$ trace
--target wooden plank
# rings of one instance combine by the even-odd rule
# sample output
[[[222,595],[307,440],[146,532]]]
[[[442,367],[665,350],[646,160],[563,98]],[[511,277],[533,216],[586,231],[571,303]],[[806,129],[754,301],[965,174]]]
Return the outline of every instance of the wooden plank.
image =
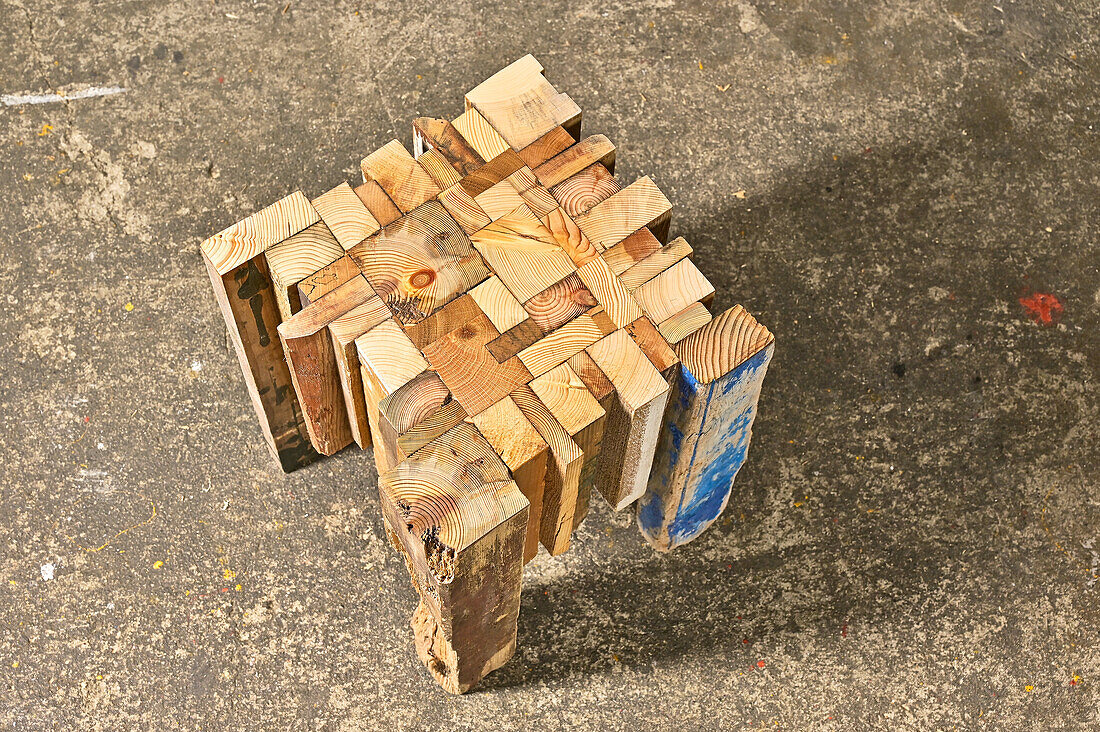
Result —
[[[450,391],[434,371],[424,371],[379,402],[379,430],[385,443],[397,460],[402,461],[468,417],[467,413],[454,399]]]
[[[275,292],[277,306],[283,320],[288,319],[302,308],[297,285],[300,281],[344,256],[344,250],[321,220],[297,234],[267,249],[265,255]]]
[[[298,190],[203,241],[199,248],[209,264],[218,275],[224,275],[262,254],[270,247],[291,237],[319,221],[319,216],[306,197]]]
[[[478,317],[482,312],[476,301],[467,293],[450,302],[419,322],[405,326],[406,333],[415,345],[422,350],[431,343],[461,327]]]
[[[459,183],[445,190],[439,194],[438,199],[451,217],[455,219],[463,230],[468,234],[472,234],[492,222],[489,217]]]
[[[376,180],[402,213],[408,213],[425,202],[434,198],[441,190],[399,141],[395,139],[370,154],[360,162],[365,181]]]
[[[569,548],[579,491],[580,477],[585,454],[528,384],[515,391],[511,396],[516,405],[549,446],[551,455],[543,494],[542,519],[540,525],[540,541],[551,555],[559,555]]]
[[[626,269],[619,277],[631,292],[654,277],[670,268],[691,255],[693,250],[683,237],[677,237],[671,241]]]
[[[513,187],[536,216],[541,219],[558,208],[558,202],[548,190],[539,184],[532,171],[527,167],[522,167],[506,179]]]
[[[624,328],[642,316],[642,310],[625,285],[612,271],[602,258],[597,257],[578,268],[578,276],[605,311],[616,328]]]
[[[364,205],[382,227],[401,217],[401,212],[378,183],[377,181],[370,180],[354,188],[354,191]]]
[[[647,175],[576,217],[575,221],[599,250],[607,249],[644,226],[649,228],[657,239],[663,242],[667,240],[672,205]]]
[[[615,274],[620,276],[635,264],[661,249],[662,244],[648,228],[643,227],[605,251],[601,255]]]
[[[557,207],[541,217],[541,222],[551,233],[557,243],[566,253],[574,264],[578,268],[599,255],[595,248],[584,234],[563,209]]]
[[[486,344],[486,349],[499,363],[503,363],[542,338],[544,334],[542,330],[532,319],[528,317]]]
[[[473,109],[468,109],[452,122],[454,127],[473,150],[486,162],[509,150],[508,144],[478,111]]]
[[[469,238],[438,201],[429,201],[348,251],[378,293],[394,311],[396,318],[406,325],[418,322],[492,274],[471,246]]]
[[[517,151],[528,167],[535,168],[572,146],[577,140],[560,125],[552,128],[536,140],[523,148]]]
[[[525,203],[523,199],[506,178],[476,196],[475,200],[479,207],[494,221],[510,213]]]
[[[467,108],[476,108],[513,149],[522,149],[533,143],[553,128],[560,125],[568,129],[578,128],[581,112],[576,103],[565,94],[557,92],[541,73],[541,66],[531,55],[527,55],[494,74],[466,94]]]
[[[598,342],[603,336],[599,328],[588,315],[582,315],[535,342],[534,344],[520,351],[517,356],[533,377],[547,372],[565,361],[578,352],[587,348]]]
[[[774,349],[774,337],[739,305],[715,317],[710,323],[681,341],[676,350],[683,364],[672,395],[646,494],[638,504],[637,521],[643,535],[657,550],[666,551],[692,540],[718,518],[728,501],[735,476],[746,458],[761,385]]]
[[[674,346],[689,335],[711,322],[712,316],[708,308],[700,302],[696,302],[658,324],[657,328],[661,336],[670,344]]]
[[[522,159],[512,149],[507,149],[502,153],[498,155],[481,168],[465,176],[460,183],[465,191],[471,196],[475,197],[492,186],[506,179],[524,166]]]
[[[522,303],[575,271],[575,266],[554,237],[538,220],[525,205],[507,215],[501,217],[470,237],[473,245],[505,285]]]
[[[418,654],[436,681],[448,692],[461,693],[470,689],[486,674],[504,664],[515,651],[524,543],[529,505],[497,454],[472,425],[463,422],[379,478],[379,492],[388,535],[404,556],[421,603],[411,621]]]
[[[487,160],[473,147],[453,124],[444,119],[422,117],[414,120],[414,146],[427,146],[441,154],[463,177],[483,166]],[[421,156],[423,149],[414,150],[417,157]],[[502,146],[497,155],[507,146],[501,141]]]
[[[670,383],[675,376],[679,360],[675,352],[647,317],[642,316],[628,326],[626,330],[631,337],[657,371]]]
[[[537,554],[540,535],[544,488],[547,477],[549,447],[510,397],[506,397],[484,411],[467,419],[475,425],[507,466],[518,487],[530,503],[524,549],[524,563],[528,562]]]
[[[575,271],[574,272],[531,298],[523,304],[523,308],[541,329],[545,333],[550,333],[598,304],[596,299]]]
[[[378,306],[382,304],[364,278],[360,276],[342,285],[313,303],[279,325],[278,330],[295,389],[303,411],[309,436],[315,449],[323,455],[331,455],[351,443],[353,437],[344,400],[341,381],[333,344],[327,329],[329,324],[352,309],[372,301]]]
[[[598,467],[597,487],[614,509],[619,510],[638,499],[645,491],[661,426],[662,415],[669,395],[669,386],[624,329],[618,330],[587,348],[587,353],[616,388],[616,399],[608,413]]]
[[[425,170],[439,189],[443,190],[459,183],[462,177],[459,173],[442,154],[432,148],[417,157],[417,161]]]
[[[281,318],[275,302],[275,294],[264,257],[258,255],[221,274],[204,250],[203,257],[219,308],[224,318],[239,361],[247,390],[258,418],[265,441],[285,472],[289,472],[316,460],[319,454],[313,449],[276,330]],[[231,256],[246,250],[220,244],[211,251],[223,262],[232,261]],[[293,228],[285,222],[265,225],[279,227],[280,232]]]
[[[494,327],[502,334],[509,329],[525,320],[528,316],[523,306],[504,285],[497,276],[493,275],[472,289],[468,292],[480,309],[488,318]]]
[[[606,417],[600,421],[599,430],[588,429],[578,437],[578,444],[585,456],[581,472],[576,510],[573,525],[574,530],[578,527],[588,513],[592,491],[598,476],[599,458],[606,421]],[[613,403],[616,398],[614,386],[585,351],[581,351],[569,359],[568,364],[607,415],[613,408]]]
[[[354,343],[355,339],[390,317],[391,313],[380,298],[374,298],[338,317],[328,327],[332,343],[352,435],[357,444],[364,449],[372,444],[358,352]]]
[[[598,204],[621,191],[621,187],[610,172],[601,163],[595,163],[548,189],[567,214],[575,219],[581,214],[588,211]]]
[[[312,200],[312,204],[325,224],[345,251],[379,230],[381,226],[346,181]]]
[[[528,383],[532,376],[517,356],[500,364],[486,348],[488,343],[499,335],[486,315],[482,313],[460,328],[438,339],[424,348],[424,355],[468,414],[477,414],[499,401],[520,385]]]
[[[601,134],[588,137],[543,163],[533,167],[535,175],[543,186],[550,188],[596,163],[600,163],[613,174],[616,148],[607,137]]]
[[[660,322],[679,312],[694,302],[704,300],[712,296],[715,291],[713,286],[698,269],[690,259],[682,259],[676,264],[634,290],[634,297],[648,317],[655,322]]]
[[[299,301],[303,308],[336,288],[361,274],[360,270],[351,258],[345,255],[330,264],[325,266],[298,282],[297,287]]]

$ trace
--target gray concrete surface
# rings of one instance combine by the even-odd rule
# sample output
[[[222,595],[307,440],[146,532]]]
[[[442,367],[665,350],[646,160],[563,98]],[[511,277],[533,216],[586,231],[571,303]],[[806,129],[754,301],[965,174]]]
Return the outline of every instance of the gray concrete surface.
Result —
[[[1100,8],[1088,0],[839,2],[450,3],[118,2],[0,0],[0,94],[121,85],[118,96],[0,108],[0,335],[8,353],[0,369],[0,729],[232,729],[563,729],[1062,730],[1100,728],[1098,397],[1100,278],[1098,267]],[[701,539],[668,557],[654,554],[626,516],[597,505],[569,555],[537,559],[526,572],[518,655],[477,692],[456,700],[438,691],[414,657],[407,621],[415,602],[400,560],[384,545],[370,453],[350,452],[285,477],[266,452],[199,260],[197,241],[299,186],[312,196],[357,173],[359,157],[396,135],[408,144],[414,114],[458,114],[464,90],[528,50],[585,110],[585,131],[606,133],[619,145],[619,178],[651,174],[676,204],[672,232],[686,236],[718,289],[717,306],[744,303],[779,336],[750,455],[725,518]],[[1019,298],[1052,293],[1065,309],[1049,327],[1034,322]]]

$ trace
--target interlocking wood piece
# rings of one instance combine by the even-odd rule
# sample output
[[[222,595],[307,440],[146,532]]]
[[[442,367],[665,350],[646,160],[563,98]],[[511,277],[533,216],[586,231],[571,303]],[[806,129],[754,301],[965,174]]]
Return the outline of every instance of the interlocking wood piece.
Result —
[[[480,284],[470,290],[470,295],[479,307],[486,315],[494,327],[502,334],[506,331],[524,321],[528,316],[522,304],[514,297],[497,276],[493,275]]]
[[[650,319],[658,323],[679,312],[694,302],[706,300],[714,295],[714,287],[702,274],[690,259],[682,259],[676,264],[634,290],[634,297]]]
[[[354,340],[393,315],[380,298],[375,298],[337,317],[328,327],[332,342],[353,440],[363,449],[371,445],[371,437],[360,364]]]
[[[453,121],[453,126],[476,153],[487,162],[492,160],[509,149],[508,144],[477,110],[469,109]]]
[[[519,301],[524,302],[575,271],[572,261],[553,236],[526,206],[522,206],[495,221],[470,237],[473,245],[505,285]]]
[[[470,425],[463,422],[378,478],[381,503],[390,537],[402,550],[421,603],[411,622],[419,655],[438,684],[451,693],[464,693],[489,672],[505,663],[515,651],[524,542],[529,504],[488,442]]]
[[[670,344],[674,346],[689,335],[711,322],[712,316],[708,308],[700,302],[695,302],[675,315],[658,324],[657,328],[662,337]]]
[[[478,429],[505,463],[521,491],[530,503],[524,551],[524,563],[529,562],[537,553],[539,542],[544,490],[547,474],[549,447],[510,397],[504,397],[499,402],[469,419]]]
[[[276,303],[283,320],[288,319],[302,308],[297,286],[300,281],[342,257],[344,251],[325,224],[320,221],[283,241],[268,248],[265,253],[275,292]]]
[[[321,454],[330,455],[350,444],[353,438],[348,415],[342,396],[342,386],[333,345],[327,330],[330,323],[354,308],[372,301],[381,302],[365,279],[360,276],[342,285],[313,303],[279,325],[278,330],[296,391],[305,415],[307,428],[314,448]]]
[[[543,163],[533,167],[536,176],[543,186],[551,188],[595,163],[600,163],[613,174],[616,148],[605,135],[597,134],[588,137]]]
[[[551,459],[544,488],[542,519],[540,523],[540,541],[550,554],[556,556],[569,548],[573,524],[573,519],[578,499],[580,478],[584,460],[584,455],[581,449],[529,385],[524,385],[515,391],[511,396],[516,405],[550,447]]]
[[[616,511],[634,502],[644,493],[669,393],[669,385],[624,330],[618,330],[587,348],[587,352],[616,389],[616,399],[608,415],[601,452],[597,487]]]
[[[525,205],[524,201],[511,183],[506,179],[497,183],[476,196],[474,200],[483,211],[494,221],[512,212],[520,206]]]
[[[482,313],[462,327],[436,340],[424,348],[425,356],[468,414],[476,414],[493,405],[520,385],[528,383],[532,377],[519,358],[514,357],[500,364],[484,346],[499,335],[486,315]]]
[[[439,189],[443,190],[460,182],[462,177],[457,169],[440,153],[434,149],[430,149],[417,156],[417,161],[424,169],[432,179]]]
[[[492,221],[489,217],[460,183],[443,191],[439,194],[438,199],[448,213],[461,227],[468,234],[472,234],[488,225]]]
[[[430,344],[468,323],[479,316],[482,310],[470,294],[464,294],[440,308],[427,317],[417,322],[405,326],[406,333],[415,345],[422,350]]]
[[[319,456],[313,449],[276,330],[281,318],[275,302],[275,293],[263,254],[270,247],[302,231],[320,219],[304,194],[295,192],[202,242],[200,249],[220,309],[239,360],[247,390],[257,415],[265,441],[286,472],[308,464]]]
[[[649,228],[657,239],[662,242],[667,240],[672,205],[647,175],[638,180],[574,218],[577,224],[599,250],[607,249],[644,226]]]
[[[470,239],[437,201],[429,201],[348,251],[378,293],[392,309],[398,319],[407,324],[418,322],[448,302],[482,281],[491,274],[470,244]]]
[[[462,176],[466,176],[483,166],[487,160],[473,147],[453,124],[444,119],[422,117],[414,120],[414,152],[417,159],[422,155],[426,147],[438,151],[458,172]],[[505,149],[506,145],[501,140],[502,146],[492,157]]]
[[[556,126],[528,145],[517,151],[520,156],[529,168],[535,168],[572,146],[576,141],[572,135],[562,126]]]
[[[598,304],[596,299],[576,272],[569,275],[531,298],[522,305],[524,309],[541,329],[545,333],[550,333]]]
[[[298,282],[297,286],[299,303],[304,307],[336,288],[361,274],[360,270],[351,258],[345,255],[330,264],[325,266]]]
[[[669,406],[668,425],[662,432],[647,492],[638,505],[637,520],[644,537],[659,550],[666,551],[695,538],[720,515],[730,496],[734,477],[745,460],[762,382],[774,349],[772,334],[739,306],[735,306],[680,342],[676,349],[683,365]]]
[[[312,204],[325,224],[345,251],[377,231],[381,226],[346,181],[313,200]]]
[[[382,188],[377,181],[370,180],[354,188],[354,191],[371,214],[382,227],[401,217],[402,213]]]
[[[521,351],[531,346],[543,337],[543,331],[532,319],[528,317],[488,343],[486,348],[500,364],[517,355]]]
[[[558,245],[564,250],[576,267],[580,267],[599,255],[595,248],[584,234],[563,209],[558,207],[541,216],[541,222],[551,233]]]
[[[581,473],[577,505],[573,527],[575,531],[588,513],[592,490],[598,477],[599,456],[606,418],[597,432],[591,430],[585,433],[585,442],[579,445],[585,456]],[[569,359],[568,364],[598,403],[606,414],[612,410],[612,404],[615,399],[615,387],[585,351],[581,351]]]
[[[399,141],[395,139],[370,154],[362,160],[361,167],[365,181],[376,180],[393,202],[403,213],[407,213],[436,196],[441,190],[426,172]]]
[[[679,360],[675,352],[660,334],[653,323],[643,315],[625,329],[650,362],[665,379],[669,384],[674,377]]]
[[[601,255],[614,273],[620,277],[635,264],[661,249],[663,245],[648,228],[641,228],[605,251]]]
[[[523,200],[536,216],[541,219],[558,208],[558,202],[548,190],[539,184],[530,168],[525,166],[510,175],[507,179],[519,194]]]
[[[481,168],[465,176],[460,183],[463,188],[470,196],[475,197],[489,188],[507,178],[524,166],[522,159],[515,152],[509,148],[488,162]]]
[[[642,316],[642,310],[627,288],[613,272],[602,258],[597,257],[578,268],[578,275],[598,302],[607,313],[612,323],[618,328],[624,328]]]
[[[551,193],[559,203],[562,209],[571,217],[576,218],[622,190],[620,186],[611,173],[601,163],[594,163],[583,170],[550,188]]]
[[[683,237],[676,238],[631,266],[621,274],[620,278],[631,292],[692,254],[692,249]]]
[[[581,315],[519,352],[518,357],[533,376],[539,376],[567,360],[576,353],[594,344],[604,336],[590,315]]]
[[[379,402],[378,432],[387,451],[399,461],[405,459],[465,419],[468,415],[436,373],[432,371],[423,371],[405,384]]]
[[[490,77],[466,94],[467,108],[475,107],[513,149],[522,149],[533,143],[553,128],[560,125],[570,131],[579,130],[581,110],[566,94],[557,92],[542,74],[542,66],[529,54]]]

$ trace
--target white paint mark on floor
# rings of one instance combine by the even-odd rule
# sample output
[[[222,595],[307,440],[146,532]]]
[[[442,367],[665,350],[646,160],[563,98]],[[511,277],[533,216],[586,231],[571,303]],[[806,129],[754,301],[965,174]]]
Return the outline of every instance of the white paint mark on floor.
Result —
[[[50,581],[54,579],[55,564],[51,563],[41,565],[40,570],[43,581]]]
[[[22,94],[12,95],[6,94],[0,95],[0,101],[6,106],[13,106],[27,104],[38,104],[51,103],[63,101],[113,95],[128,92],[126,88],[113,86],[111,87],[92,87],[85,89],[68,92],[45,94]]]

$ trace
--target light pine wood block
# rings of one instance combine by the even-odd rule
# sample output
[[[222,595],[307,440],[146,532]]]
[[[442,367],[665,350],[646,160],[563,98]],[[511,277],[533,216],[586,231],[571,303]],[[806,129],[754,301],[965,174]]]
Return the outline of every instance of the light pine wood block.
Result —
[[[381,226],[346,181],[313,200],[312,204],[328,228],[345,251],[379,230]]]
[[[714,293],[714,287],[689,259],[683,259],[674,265],[634,290],[634,297],[651,321],[659,323],[678,313],[691,304],[711,297]]]
[[[381,148],[370,154],[360,162],[365,181],[377,181],[389,197],[402,213],[407,213],[439,194],[440,189],[428,174],[398,140],[392,140]]]
[[[470,147],[482,158],[486,161],[490,161],[509,149],[508,144],[480,113],[474,109],[468,109],[453,121],[453,125]]]
[[[676,351],[682,362],[657,450],[657,458],[644,495],[637,508],[637,522],[644,537],[658,550],[665,551],[693,540],[719,517],[729,499],[734,479],[746,458],[761,385],[774,349],[773,338],[769,331],[738,305],[720,315],[678,344]]]
[[[614,173],[615,147],[605,135],[598,134],[586,138],[543,163],[534,167],[534,173],[543,186],[550,188],[596,163],[603,165],[609,172]]]
[[[319,221],[282,242],[268,248],[265,254],[275,291],[276,300],[282,319],[288,319],[302,307],[297,288],[299,282],[324,267],[333,263],[342,257],[344,250],[323,222]]]
[[[581,112],[576,103],[565,94],[557,92],[542,74],[542,67],[530,54],[501,70],[466,94],[467,107],[476,109],[512,148],[519,150],[527,147],[559,125],[567,129],[579,128]]]
[[[575,271],[572,261],[553,236],[526,207],[522,205],[507,215],[499,218],[470,237],[473,245],[492,269],[518,300],[524,302]]]
[[[470,291],[470,295],[479,307],[486,315],[498,332],[503,333],[526,319],[528,315],[523,306],[504,285],[498,277],[493,275]]]
[[[576,217],[576,223],[600,251],[607,249],[643,227],[649,228],[659,241],[666,240],[671,211],[671,203],[647,175],[598,203]]]

